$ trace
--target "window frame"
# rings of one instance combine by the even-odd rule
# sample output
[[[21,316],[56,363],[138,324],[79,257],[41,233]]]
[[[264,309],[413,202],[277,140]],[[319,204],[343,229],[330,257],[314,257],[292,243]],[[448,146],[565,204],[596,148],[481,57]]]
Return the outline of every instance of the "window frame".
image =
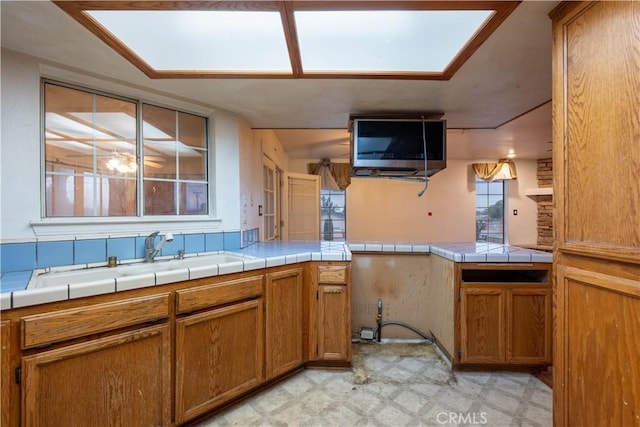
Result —
[[[90,224],[100,227],[109,224],[152,223],[161,222],[176,223],[199,222],[215,220],[215,199],[214,195],[215,177],[213,169],[214,161],[211,156],[213,152],[210,129],[210,118],[206,113],[191,111],[186,108],[178,108],[166,102],[157,102],[146,99],[146,95],[129,96],[113,91],[103,90],[90,85],[70,83],[56,79],[43,77],[40,81],[40,99],[39,103],[40,137],[40,221],[32,221],[32,226],[37,229],[43,226],[58,225],[62,227],[75,225]],[[45,88],[47,84],[58,86],[87,93],[93,96],[102,96],[136,104],[136,146],[135,150],[138,167],[135,175],[136,189],[136,214],[127,216],[47,216],[46,180],[48,176],[47,171],[46,148],[46,117]],[[205,163],[204,168],[205,180],[200,182],[206,185],[207,212],[202,214],[151,215],[144,212],[144,169],[142,165],[144,150],[144,136],[142,132],[143,122],[143,109],[145,105],[167,109],[177,113],[183,113],[204,119],[204,138],[205,146],[201,149],[205,154]],[[186,182],[176,178],[175,183],[180,184]]]
[[[347,201],[346,190],[339,190],[321,189],[320,192],[320,241],[327,241],[346,242],[347,238],[346,234],[347,234],[346,226],[347,222],[346,215],[347,215],[346,202]],[[344,204],[341,206],[336,206],[337,208],[341,208],[345,219],[339,221],[344,223],[342,239],[337,239],[325,240],[324,235],[324,222],[322,212],[323,211],[322,200],[325,197],[329,197],[329,201],[333,201],[331,199],[332,196],[341,196],[344,200]]]
[[[507,194],[507,187],[505,180],[486,181],[476,176],[474,182],[475,200],[475,211],[474,215],[476,235],[475,242],[480,243],[484,243],[507,244],[508,240],[507,235],[507,203],[508,199]],[[487,205],[487,210],[492,206],[489,203],[491,196],[498,196],[498,194],[492,193],[489,189],[491,184],[500,183],[501,187],[502,213],[500,222],[502,223],[502,242],[491,241],[490,236],[495,235],[495,233],[486,235],[486,240],[479,240],[481,230],[478,230],[478,197],[486,197]],[[478,194],[478,184],[480,183],[487,184],[487,193]],[[487,220],[487,227],[488,227],[490,220]]]

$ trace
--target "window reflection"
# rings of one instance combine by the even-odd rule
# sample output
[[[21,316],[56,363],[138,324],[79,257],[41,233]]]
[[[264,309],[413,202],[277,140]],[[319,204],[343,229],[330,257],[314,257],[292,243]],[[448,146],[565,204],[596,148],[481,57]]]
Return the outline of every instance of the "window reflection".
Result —
[[[46,213],[47,217],[81,216],[136,216],[136,179],[137,173],[136,150],[136,104],[130,101],[109,97],[45,82],[44,88],[45,110],[45,135]]]
[[[143,104],[142,135],[138,136],[138,102],[100,94],[48,82],[43,82],[44,101],[45,213],[47,217],[136,216],[138,212],[138,180],[143,179],[144,215],[199,215],[208,213],[207,155],[207,118],[160,107]],[[138,148],[141,144],[142,156],[138,159]]]

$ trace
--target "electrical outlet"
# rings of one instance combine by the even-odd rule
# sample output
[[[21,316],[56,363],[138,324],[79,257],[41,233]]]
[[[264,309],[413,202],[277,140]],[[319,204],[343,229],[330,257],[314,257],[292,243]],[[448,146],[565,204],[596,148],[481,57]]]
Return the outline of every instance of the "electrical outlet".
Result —
[[[360,332],[360,338],[364,340],[373,340],[374,338],[374,332],[372,328],[368,327],[361,327]]]

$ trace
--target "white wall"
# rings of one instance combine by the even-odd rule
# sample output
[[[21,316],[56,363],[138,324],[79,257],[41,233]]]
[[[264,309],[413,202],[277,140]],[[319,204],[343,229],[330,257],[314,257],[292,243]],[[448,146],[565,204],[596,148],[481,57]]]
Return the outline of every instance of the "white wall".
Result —
[[[261,145],[263,154],[273,161],[277,167],[284,171],[291,171],[289,168],[289,158],[282,144],[272,129],[259,129],[254,131],[254,139],[256,143]]]
[[[475,179],[470,163],[491,160],[462,160],[448,159],[446,169],[432,176],[427,190],[420,199],[416,194],[423,189],[424,184],[388,179],[354,178],[347,190],[347,240],[352,241],[452,242],[475,241]],[[531,244],[536,242],[536,227],[537,207],[534,201],[524,195],[524,190],[537,186],[536,170],[537,160],[515,160],[519,180],[508,182],[507,217],[507,235],[509,244]],[[291,159],[289,163],[291,172],[306,173],[308,163],[318,162],[318,159]],[[513,208],[518,210],[518,216],[513,216]]]
[[[255,140],[253,131],[246,122],[241,121],[240,126],[240,194],[241,224],[242,229],[261,228],[262,218],[258,216],[258,206],[262,204],[263,194],[262,169],[262,149],[260,143]]]
[[[5,50],[2,51],[0,82],[1,88],[1,118],[0,201],[1,205],[0,238],[32,238],[34,235],[30,225],[30,220],[40,218],[40,178],[41,174],[40,133],[40,88],[39,84],[40,74],[37,62],[33,58],[14,55],[5,55]]]
[[[179,232],[194,231],[237,230],[241,228],[240,178],[241,174],[240,157],[240,141],[251,141],[251,130],[236,114],[178,100],[135,86],[128,86],[124,83],[83,74],[25,55],[2,48],[0,84],[2,88],[1,96],[0,183],[0,238],[3,242],[29,240],[44,236],[48,238],[68,238],[79,235],[105,235],[146,233],[155,230]],[[104,91],[118,95],[138,98],[143,100],[209,117],[210,153],[210,175],[215,176],[215,184],[210,186],[211,216],[181,219],[142,218],[43,219],[41,213],[41,170],[40,109],[40,81],[43,77]],[[247,191],[253,184],[244,183],[243,191]]]

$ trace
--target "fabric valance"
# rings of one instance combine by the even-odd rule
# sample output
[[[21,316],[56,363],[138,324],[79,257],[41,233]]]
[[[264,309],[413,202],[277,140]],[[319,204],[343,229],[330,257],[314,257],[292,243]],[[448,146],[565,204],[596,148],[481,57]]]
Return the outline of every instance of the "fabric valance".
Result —
[[[331,163],[329,159],[324,159],[317,163],[309,163],[307,166],[307,170],[309,174],[318,175],[321,177],[321,188],[329,190],[344,191],[349,185],[351,181],[350,176],[350,171],[351,167],[349,163]]]
[[[517,176],[515,164],[511,159],[501,159],[496,163],[473,163],[472,166],[475,173],[479,178],[489,182],[497,180],[504,180],[517,179]]]

